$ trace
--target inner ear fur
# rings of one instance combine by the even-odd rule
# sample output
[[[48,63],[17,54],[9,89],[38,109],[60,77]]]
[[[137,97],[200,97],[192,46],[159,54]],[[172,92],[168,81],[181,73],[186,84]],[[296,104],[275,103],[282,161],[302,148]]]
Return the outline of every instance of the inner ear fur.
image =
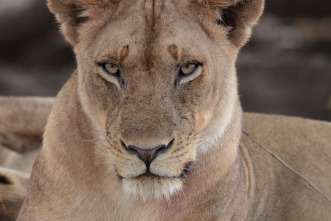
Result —
[[[251,34],[252,27],[256,24],[262,13],[264,8],[264,0],[208,0],[209,5],[213,8],[218,10],[220,14],[220,19],[218,22],[219,24],[230,28],[229,35],[230,40],[234,45],[238,47],[242,47],[248,40]]]
[[[69,43],[74,46],[79,42],[79,28],[85,23],[99,15],[108,8],[110,4],[115,4],[117,0],[48,0],[48,6],[51,12],[55,15],[58,22],[60,23],[62,32]]]

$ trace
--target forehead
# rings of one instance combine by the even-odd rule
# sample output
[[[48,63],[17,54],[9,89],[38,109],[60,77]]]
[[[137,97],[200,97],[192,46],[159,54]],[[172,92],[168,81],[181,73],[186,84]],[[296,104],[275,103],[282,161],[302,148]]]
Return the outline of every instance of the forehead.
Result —
[[[129,1],[124,4],[119,6],[109,20],[98,34],[98,36],[93,44],[97,45],[97,56],[105,56],[115,53],[123,47],[129,46],[130,50],[130,54],[136,56],[142,53],[147,54],[154,52],[153,56],[157,56],[160,52],[164,53],[166,51],[171,53],[171,49],[176,48],[184,53],[190,51],[200,51],[201,41],[205,42],[203,47],[206,47],[210,39],[206,31],[199,22],[197,16],[192,10],[192,5],[187,1],[157,0],[137,0],[135,1]]]

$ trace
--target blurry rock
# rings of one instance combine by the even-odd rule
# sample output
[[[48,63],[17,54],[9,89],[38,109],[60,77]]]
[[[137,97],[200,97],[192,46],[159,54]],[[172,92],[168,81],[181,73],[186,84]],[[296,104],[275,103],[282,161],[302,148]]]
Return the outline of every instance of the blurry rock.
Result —
[[[49,12],[46,5],[47,1],[45,0],[1,0],[0,5],[0,63],[13,63],[26,64],[40,66],[45,66],[53,64],[73,63],[73,57],[70,48],[63,38],[58,32],[57,25],[53,17]]]
[[[331,1],[327,0],[267,0],[266,3],[266,11],[274,14],[283,18],[288,17],[310,17],[321,18],[326,16],[330,16],[331,6]]]

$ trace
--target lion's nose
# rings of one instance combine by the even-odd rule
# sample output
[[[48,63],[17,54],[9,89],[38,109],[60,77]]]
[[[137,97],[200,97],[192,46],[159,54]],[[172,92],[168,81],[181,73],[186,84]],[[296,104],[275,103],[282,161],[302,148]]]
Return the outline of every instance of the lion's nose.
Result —
[[[172,146],[173,140],[167,145],[160,145],[151,149],[143,149],[135,146],[129,145],[127,148],[129,151],[137,155],[141,160],[145,162],[146,165],[149,165],[158,155],[163,153],[169,149]]]

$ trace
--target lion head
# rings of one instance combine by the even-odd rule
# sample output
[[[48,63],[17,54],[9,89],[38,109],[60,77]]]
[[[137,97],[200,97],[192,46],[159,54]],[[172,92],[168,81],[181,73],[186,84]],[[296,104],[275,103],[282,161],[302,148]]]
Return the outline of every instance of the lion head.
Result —
[[[94,146],[97,153],[110,170],[117,175],[125,192],[133,196],[152,197],[168,197],[182,188],[186,175],[190,170],[190,165],[212,148],[218,148],[217,144],[227,129],[234,115],[241,108],[238,100],[235,64],[239,50],[249,38],[251,29],[262,12],[263,0],[187,0],[183,1],[167,0],[130,0],[126,1],[104,0],[49,0],[49,7],[61,24],[62,31],[67,39],[73,46],[78,66],[78,82],[79,99],[86,116],[93,122]]]

